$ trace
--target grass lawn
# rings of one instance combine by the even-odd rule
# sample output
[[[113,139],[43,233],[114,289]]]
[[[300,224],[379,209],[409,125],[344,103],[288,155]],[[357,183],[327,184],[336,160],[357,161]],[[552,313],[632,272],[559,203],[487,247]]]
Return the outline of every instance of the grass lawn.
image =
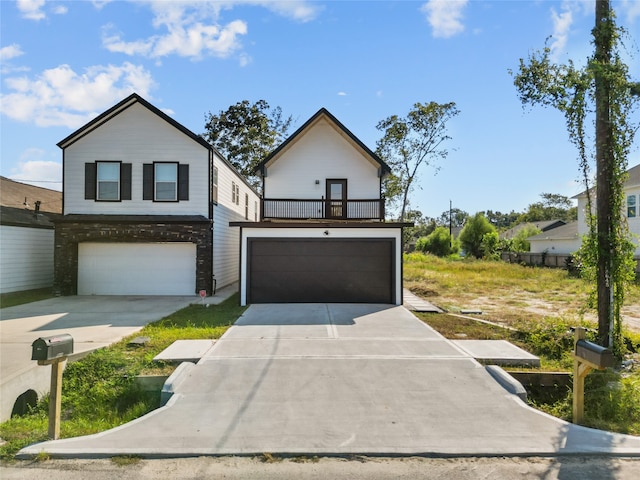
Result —
[[[145,327],[139,332],[107,348],[98,350],[78,361],[67,365],[63,378],[61,438],[92,434],[123,424],[143,415],[159,406],[159,392],[152,394],[142,391],[133,380],[139,374],[169,374],[176,366],[152,361],[154,357],[177,339],[218,339],[247,308],[238,306],[238,298],[236,294],[220,305],[207,307],[198,304],[187,307]],[[0,446],[0,459],[10,459],[20,449],[29,444],[47,439],[48,419],[48,399],[44,398],[29,414],[0,423],[0,437],[8,443]],[[148,336],[151,340],[143,346],[133,347],[128,345],[129,341],[136,336]]]
[[[597,326],[593,312],[588,308],[589,286],[581,279],[569,277],[566,271],[558,269],[535,268],[495,261],[476,261],[438,258],[430,255],[413,254],[406,256],[404,267],[405,287],[452,313],[467,309],[479,309],[484,312],[476,318],[493,322],[499,326],[475,321],[471,315],[465,316],[446,314],[417,314],[420,318],[446,337],[452,339],[505,339],[540,357],[542,371],[572,371],[573,335],[569,332],[572,326],[584,326],[590,329],[593,336]],[[632,363],[623,369],[594,372],[587,376],[585,386],[585,426],[640,436],[640,356],[630,351],[626,359]],[[531,404],[546,412],[569,421],[572,417],[572,392],[570,388],[557,391],[553,395],[540,391],[529,392]],[[634,285],[628,295],[623,313],[635,315],[640,302],[640,286]],[[640,350],[640,333],[624,330],[631,349]]]

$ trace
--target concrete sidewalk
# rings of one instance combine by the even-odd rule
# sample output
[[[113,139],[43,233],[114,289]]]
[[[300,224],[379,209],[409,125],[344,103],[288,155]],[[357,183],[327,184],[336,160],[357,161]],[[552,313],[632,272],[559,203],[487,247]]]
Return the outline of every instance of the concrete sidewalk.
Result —
[[[86,352],[107,346],[141,329],[147,324],[162,318],[193,303],[200,303],[201,299],[195,295],[182,297],[112,296],[74,296],[58,297],[13,307],[0,309],[0,421],[5,421],[10,417],[16,397],[29,390],[34,390],[39,396],[49,390],[50,368],[38,367],[36,362],[31,360],[31,345],[36,338],[66,333],[74,337],[74,354]],[[206,298],[205,303],[219,303],[237,291],[237,285],[220,290],[215,296]]]
[[[27,458],[44,451],[55,457],[94,457],[122,455],[157,457],[274,453],[300,455],[367,455],[502,456],[584,454],[640,456],[640,438],[578,427],[536,411],[502,388],[479,363],[412,315],[406,308],[383,305],[349,305],[302,304],[298,305],[252,305],[200,362],[175,383],[175,394],[166,406],[124,426],[95,435],[36,444],[22,450],[18,457]]]

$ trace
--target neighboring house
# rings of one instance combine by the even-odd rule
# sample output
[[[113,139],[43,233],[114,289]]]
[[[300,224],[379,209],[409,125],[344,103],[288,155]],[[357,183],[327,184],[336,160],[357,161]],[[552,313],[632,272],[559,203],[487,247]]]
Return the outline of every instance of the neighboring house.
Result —
[[[550,230],[557,228],[561,226],[566,225],[566,222],[562,220],[557,219],[555,220],[538,221],[532,222],[527,222],[521,223],[503,232],[499,235],[501,239],[511,239],[515,238],[519,231],[520,231],[528,226],[533,226],[542,232],[547,232]]]
[[[546,236],[543,234],[528,238],[531,243],[531,252],[566,253],[575,252],[580,247],[582,237],[588,233],[588,225],[586,220],[587,204],[587,196],[585,191],[572,198],[578,199],[578,219],[575,225],[571,224],[551,230]],[[622,214],[627,220],[632,239],[636,246],[635,257],[640,258],[640,164],[628,170],[628,178],[624,185],[624,205]],[[591,199],[595,203],[595,195]]]
[[[54,227],[52,220],[56,215],[61,213],[62,196],[61,192],[17,182],[0,176],[0,293],[5,293],[49,287],[53,286],[54,270]]]
[[[240,303],[337,302],[402,304],[402,228],[405,224],[384,222],[384,202],[381,196],[382,178],[390,172],[389,167],[323,107],[255,168],[263,183],[260,222],[233,222],[241,230],[241,256]]]
[[[63,215],[56,223],[55,260],[55,292],[64,295],[193,295],[204,289],[210,295],[214,289],[238,281],[238,230],[229,227],[229,222],[258,217],[259,196],[225,159],[204,140],[134,93],[57,144],[63,151]]]
[[[622,215],[626,218],[633,242],[636,246],[634,256],[640,258],[640,215],[639,211],[640,203],[640,163],[627,171],[628,177],[623,186],[624,203]],[[586,192],[583,192],[573,198],[578,199],[578,233],[581,238],[589,232],[586,216],[587,208],[587,197]],[[592,200],[595,210],[595,195],[592,195]]]
[[[581,244],[581,239],[578,234],[578,222],[571,222],[569,223],[543,232],[537,235],[527,238],[530,243],[530,253],[570,254],[579,249]]]

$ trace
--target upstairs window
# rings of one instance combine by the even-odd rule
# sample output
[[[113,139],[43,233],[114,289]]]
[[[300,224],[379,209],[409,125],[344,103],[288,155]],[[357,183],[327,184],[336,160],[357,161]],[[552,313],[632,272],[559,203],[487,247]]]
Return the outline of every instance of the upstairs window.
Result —
[[[627,217],[630,218],[634,218],[638,216],[637,204],[636,195],[629,195],[627,198]]]
[[[178,171],[178,163],[156,163],[154,166],[154,201],[177,201]]]
[[[237,193],[236,186],[235,182],[232,182],[232,204],[235,204],[237,200]]]
[[[97,161],[95,162],[85,163],[85,180],[84,178],[85,199],[89,200],[113,202],[125,200],[131,200],[131,177],[132,165],[129,163],[122,163],[119,161]]]
[[[249,198],[248,194],[245,194],[245,219],[248,220],[249,216]]]
[[[96,177],[97,181],[96,188],[96,200],[105,201],[120,201],[120,162],[96,162]]]
[[[156,163],[143,165],[143,200],[150,200],[160,202],[170,202],[185,201],[189,200],[189,165],[175,162],[160,162]]]

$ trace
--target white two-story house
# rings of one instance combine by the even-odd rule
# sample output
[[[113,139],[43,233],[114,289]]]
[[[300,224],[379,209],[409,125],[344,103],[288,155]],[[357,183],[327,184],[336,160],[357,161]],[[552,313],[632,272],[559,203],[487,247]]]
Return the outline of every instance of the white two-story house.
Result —
[[[218,288],[238,281],[239,240],[237,229],[228,227],[231,221],[258,219],[259,196],[226,160],[207,142],[134,93],[58,143],[63,152],[63,215],[55,224],[55,269],[54,292],[65,295],[194,295],[204,290],[209,295]]]
[[[383,161],[325,109],[321,109],[266,158],[256,169],[263,183],[260,220],[256,222],[233,222],[241,231],[240,301],[243,305],[251,303],[326,302],[402,304],[402,224],[384,222],[384,202],[381,195],[382,179],[391,170]]]
[[[577,200],[578,221],[562,226],[529,238],[532,253],[571,254],[580,248],[583,236],[589,234],[589,227],[587,221],[587,196],[586,191],[572,197]],[[627,171],[628,177],[623,186],[624,204],[621,214],[627,221],[632,242],[636,245],[634,256],[640,260],[640,165],[636,165]],[[595,212],[595,189],[593,189],[592,200],[592,207]]]

